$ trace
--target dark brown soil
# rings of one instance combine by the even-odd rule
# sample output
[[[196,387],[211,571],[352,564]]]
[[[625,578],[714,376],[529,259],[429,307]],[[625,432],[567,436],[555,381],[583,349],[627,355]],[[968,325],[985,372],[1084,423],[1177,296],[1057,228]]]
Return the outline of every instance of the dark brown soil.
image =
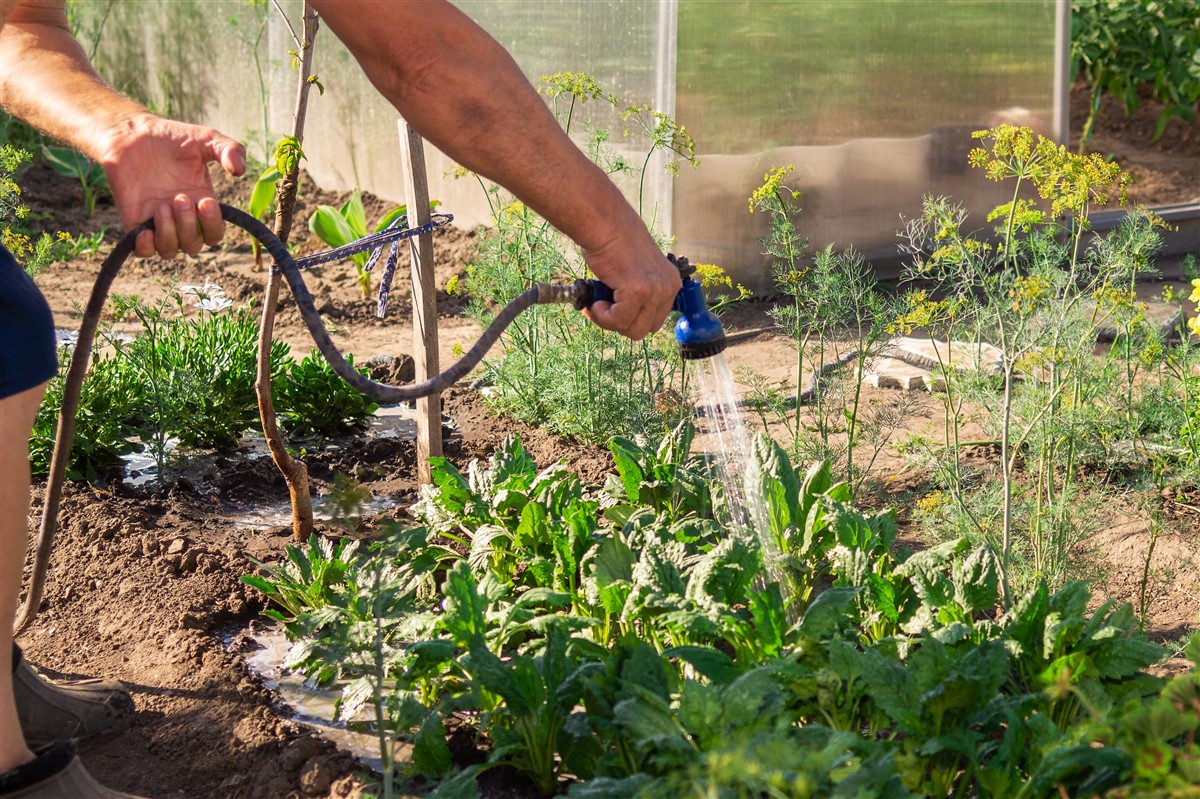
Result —
[[[70,675],[107,675],[126,682],[139,708],[131,730],[85,751],[85,762],[108,786],[160,799],[344,797],[362,795],[355,763],[275,712],[273,697],[226,644],[262,610],[261,599],[237,579],[251,568],[248,558],[273,560],[290,540],[289,528],[257,526],[244,519],[249,510],[285,507],[288,492],[270,461],[230,452],[195,467],[165,487],[131,487],[117,480],[104,487],[70,486],[66,492],[43,610],[21,641],[33,663]],[[1130,120],[1107,108],[1091,146],[1114,155],[1139,178],[1133,196],[1146,204],[1174,203],[1200,194],[1200,135],[1197,124],[1171,124],[1159,144],[1148,144],[1156,111],[1150,106]],[[445,396],[446,454],[457,466],[488,454],[507,432],[517,432],[541,465],[563,458],[586,479],[599,481],[611,466],[608,454],[491,416],[473,390],[459,387]],[[346,266],[327,266],[307,277],[336,339],[363,358],[376,352],[407,353],[407,261],[404,247],[389,319],[374,319],[374,298],[363,299]],[[393,439],[353,438],[307,457],[316,494],[327,490],[336,473],[357,473],[376,494],[407,505],[415,496],[413,444]],[[235,234],[219,251],[166,264],[156,259],[129,263],[114,290],[154,297],[163,276],[194,283],[211,277],[238,303],[260,296],[265,275],[251,262],[246,241]],[[94,218],[81,214],[78,187],[37,165],[21,181],[27,201],[49,229],[85,232],[108,228],[110,242],[120,226],[111,205],[102,203]],[[61,324],[70,323],[72,305],[85,302],[100,255],[50,268],[40,279]],[[464,268],[475,245],[472,234],[445,228],[436,237],[438,287]],[[473,338],[475,328],[460,318],[461,298],[439,296],[444,348]],[[306,352],[308,339],[288,299],[281,302],[278,336]],[[768,303],[748,303],[731,320],[739,330],[769,327]],[[345,199],[317,191],[306,181],[301,198],[305,207]],[[486,791],[492,797],[528,795],[519,785],[502,779]],[[221,197],[235,202],[249,191],[246,182],[221,181]],[[1142,565],[1133,549],[1113,570],[1124,575],[1140,574]],[[1170,625],[1186,624],[1179,607],[1154,607]],[[1188,495],[1175,510],[1186,523],[1198,498]],[[368,218],[378,218],[384,204],[368,197]],[[891,483],[891,502],[908,496],[902,483]],[[1137,585],[1120,585],[1113,592],[1129,599]],[[35,488],[34,522],[38,519],[43,486]],[[302,240],[301,253],[323,248],[317,241]],[[1179,544],[1195,551],[1194,539]]]
[[[1126,115],[1124,105],[1109,95],[1103,97],[1094,132],[1087,144],[1087,150],[1115,160],[1133,176],[1133,183],[1129,191],[1130,204],[1166,205],[1200,200],[1200,115],[1187,122],[1177,117],[1169,119],[1160,140],[1152,141],[1162,106],[1149,98],[1148,92],[1143,92],[1143,101],[1131,117]],[[1091,98],[1087,86],[1081,82],[1073,86],[1070,94],[1072,145],[1077,150]]]

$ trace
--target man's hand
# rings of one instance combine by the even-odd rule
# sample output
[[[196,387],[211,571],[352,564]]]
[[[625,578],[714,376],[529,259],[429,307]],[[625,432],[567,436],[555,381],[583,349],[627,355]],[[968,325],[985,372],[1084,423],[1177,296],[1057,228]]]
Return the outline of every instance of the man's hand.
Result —
[[[584,255],[592,271],[613,290],[614,302],[597,301],[585,314],[598,326],[619,333],[637,341],[659,329],[670,311],[681,284],[678,269],[669,262],[654,243],[641,223],[626,233],[627,237],[610,242],[607,246],[593,250],[585,250]]]
[[[244,174],[246,157],[243,145],[213,129],[173,121],[145,114],[112,134],[99,159],[107,175],[122,222],[127,229],[152,218],[155,224],[155,232],[145,231],[137,239],[134,252],[141,258],[157,253],[164,258],[173,258],[179,251],[195,255],[206,245],[217,245],[223,234],[224,226],[208,170],[208,164],[216,161],[232,176]]]

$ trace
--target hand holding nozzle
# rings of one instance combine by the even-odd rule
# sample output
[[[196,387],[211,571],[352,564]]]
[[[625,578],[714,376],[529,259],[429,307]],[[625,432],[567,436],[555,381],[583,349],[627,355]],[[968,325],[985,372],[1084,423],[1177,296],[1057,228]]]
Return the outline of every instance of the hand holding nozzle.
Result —
[[[694,277],[695,269],[686,258],[668,254],[667,259],[678,269],[681,285],[671,309],[681,314],[675,326],[675,337],[679,347],[681,357],[686,360],[700,360],[717,355],[726,348],[727,342],[719,319],[708,309],[701,284]],[[575,307],[579,310],[589,309],[596,303],[613,301],[614,292],[608,285],[597,279],[575,281]]]

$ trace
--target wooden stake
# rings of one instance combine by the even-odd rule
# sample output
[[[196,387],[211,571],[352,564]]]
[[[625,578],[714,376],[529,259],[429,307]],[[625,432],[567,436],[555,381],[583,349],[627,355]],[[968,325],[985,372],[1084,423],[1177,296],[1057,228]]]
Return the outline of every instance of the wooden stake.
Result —
[[[412,303],[415,380],[420,382],[440,372],[432,232],[409,238],[412,285]],[[404,187],[409,227],[414,229],[430,222],[429,193],[422,138],[401,118],[398,123],[401,148]],[[417,475],[419,484],[432,483],[430,458],[442,456],[440,394],[416,400],[417,422]]]

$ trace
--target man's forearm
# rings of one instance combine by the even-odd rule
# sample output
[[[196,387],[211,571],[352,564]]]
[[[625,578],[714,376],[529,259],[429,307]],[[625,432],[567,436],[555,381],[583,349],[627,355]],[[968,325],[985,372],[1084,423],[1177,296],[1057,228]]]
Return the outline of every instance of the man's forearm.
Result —
[[[147,114],[142,107],[118,93],[102,81],[91,67],[82,49],[67,30],[65,8],[62,3],[26,3],[15,6],[0,30],[0,106],[53,137],[67,142],[97,161],[103,162],[116,141],[133,130],[137,120]]]
[[[438,0],[407,0],[397,3],[374,0],[313,0],[314,7],[334,33],[349,47],[374,85],[425,138],[464,166],[498,182],[585,248],[603,247],[619,231],[641,223],[612,182],[567,137],[507,52],[453,6]]]

